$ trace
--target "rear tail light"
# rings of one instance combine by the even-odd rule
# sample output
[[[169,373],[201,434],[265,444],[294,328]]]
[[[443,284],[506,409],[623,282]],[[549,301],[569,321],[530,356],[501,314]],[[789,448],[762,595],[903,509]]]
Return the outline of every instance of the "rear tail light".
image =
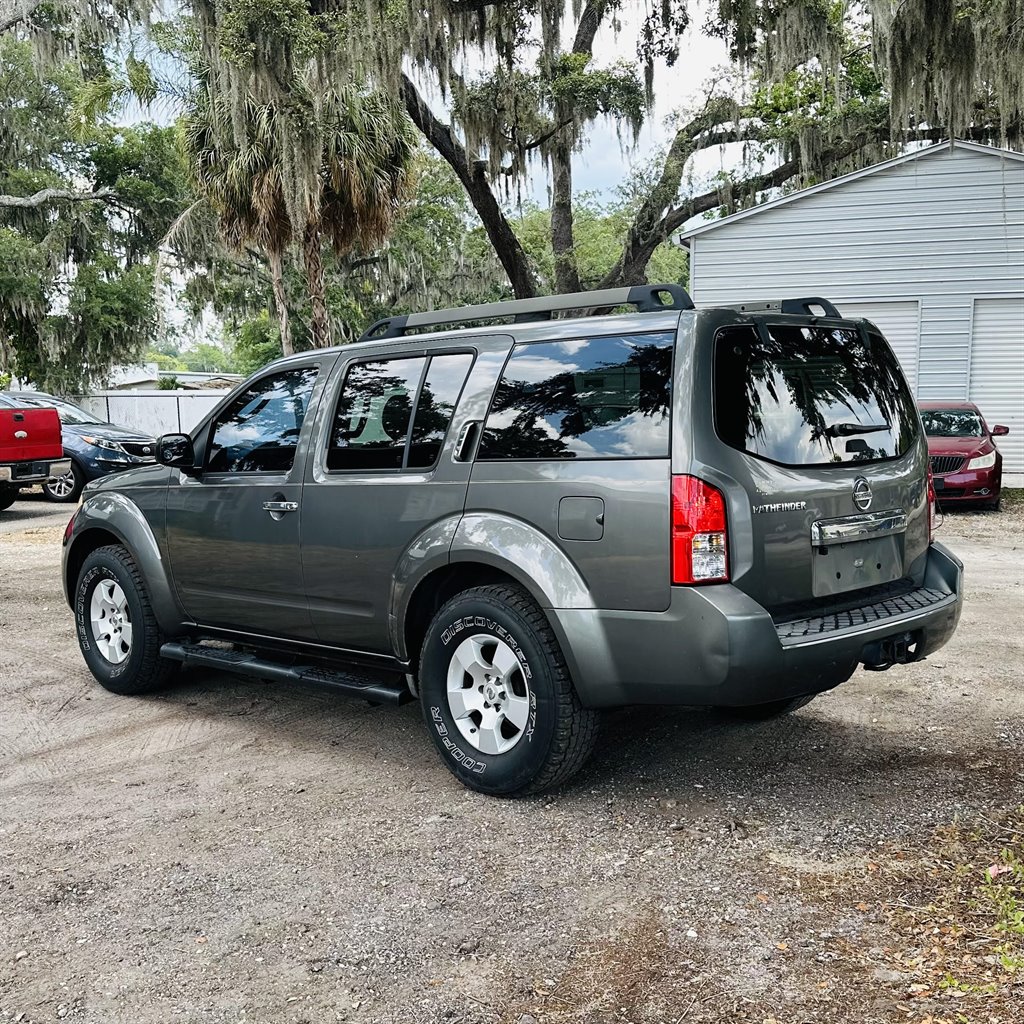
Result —
[[[693,584],[728,581],[727,530],[724,497],[718,489],[695,477],[681,475],[672,477],[672,580],[674,584]]]
[[[933,475],[931,468],[929,466],[927,479],[928,509],[929,539],[930,544],[934,539],[934,535],[936,519],[936,493]]]

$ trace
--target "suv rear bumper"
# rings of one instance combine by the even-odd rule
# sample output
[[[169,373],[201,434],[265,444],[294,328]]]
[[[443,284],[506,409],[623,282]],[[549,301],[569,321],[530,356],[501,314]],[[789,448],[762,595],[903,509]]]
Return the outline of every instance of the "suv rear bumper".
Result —
[[[922,587],[896,602],[878,602],[842,615],[830,615],[777,625],[767,610],[734,586],[673,587],[670,608],[661,613],[567,609],[549,610],[583,703],[594,708],[634,704],[747,706],[827,690],[848,679],[862,662],[877,663],[888,641],[915,642],[914,661],[944,646],[956,628],[963,603],[962,563],[941,544],[931,544]]]

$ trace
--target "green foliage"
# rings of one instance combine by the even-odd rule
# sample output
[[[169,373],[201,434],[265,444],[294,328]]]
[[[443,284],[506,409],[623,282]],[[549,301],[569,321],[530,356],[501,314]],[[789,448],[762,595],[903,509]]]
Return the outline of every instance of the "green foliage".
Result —
[[[282,355],[280,335],[268,312],[264,310],[256,316],[242,322],[233,333],[233,354],[236,371],[247,376]]]
[[[633,206],[622,202],[603,204],[591,193],[576,196],[574,225],[575,255],[582,285],[585,289],[597,287],[621,254],[622,242],[633,217]],[[535,208],[526,212],[516,226],[518,235],[535,266],[543,289],[554,290],[554,258],[550,241],[550,211]],[[688,257],[685,249],[671,240],[656,249],[649,263],[647,277],[650,282],[686,284],[688,279]]]
[[[6,35],[0,42],[0,193],[28,197],[46,186],[82,193],[112,190],[108,199],[23,208],[0,207],[0,364],[47,390],[73,392],[103,377],[114,364],[136,361],[157,332],[154,272],[157,245],[186,198],[183,166],[171,130],[148,125],[120,128],[113,126],[106,106],[82,100],[113,76],[94,52],[79,65],[58,64],[41,74],[28,44]]]
[[[12,382],[12,375],[8,372],[0,372],[0,391],[9,390]]]
[[[182,351],[180,357],[188,371],[194,372],[217,373],[231,373],[236,371],[236,365],[232,352],[220,345],[208,341],[198,343],[191,347]]]
[[[157,390],[177,390],[180,386],[180,382],[176,376],[170,376],[168,377],[160,377],[157,381]]]

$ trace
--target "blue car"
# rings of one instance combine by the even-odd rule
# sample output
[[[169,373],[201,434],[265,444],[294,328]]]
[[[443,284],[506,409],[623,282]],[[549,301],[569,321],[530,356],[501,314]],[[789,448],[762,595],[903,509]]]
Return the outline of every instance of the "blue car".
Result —
[[[132,429],[104,422],[80,407],[41,392],[0,392],[0,406],[11,408],[26,407],[51,407],[56,409],[61,420],[64,455],[71,459],[71,471],[65,475],[49,479],[43,486],[46,497],[51,501],[64,503],[77,501],[85,483],[99,477],[155,461],[155,439]]]

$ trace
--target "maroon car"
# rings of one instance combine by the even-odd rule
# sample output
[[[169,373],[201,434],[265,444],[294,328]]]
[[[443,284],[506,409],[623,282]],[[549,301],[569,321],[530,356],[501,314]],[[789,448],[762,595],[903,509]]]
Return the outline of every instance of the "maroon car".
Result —
[[[918,403],[927,439],[937,500],[943,505],[959,503],[979,503],[992,510],[999,508],[1001,490],[1002,458],[992,438],[1007,435],[1010,428],[997,424],[990,430],[977,406],[967,401],[929,401]]]

